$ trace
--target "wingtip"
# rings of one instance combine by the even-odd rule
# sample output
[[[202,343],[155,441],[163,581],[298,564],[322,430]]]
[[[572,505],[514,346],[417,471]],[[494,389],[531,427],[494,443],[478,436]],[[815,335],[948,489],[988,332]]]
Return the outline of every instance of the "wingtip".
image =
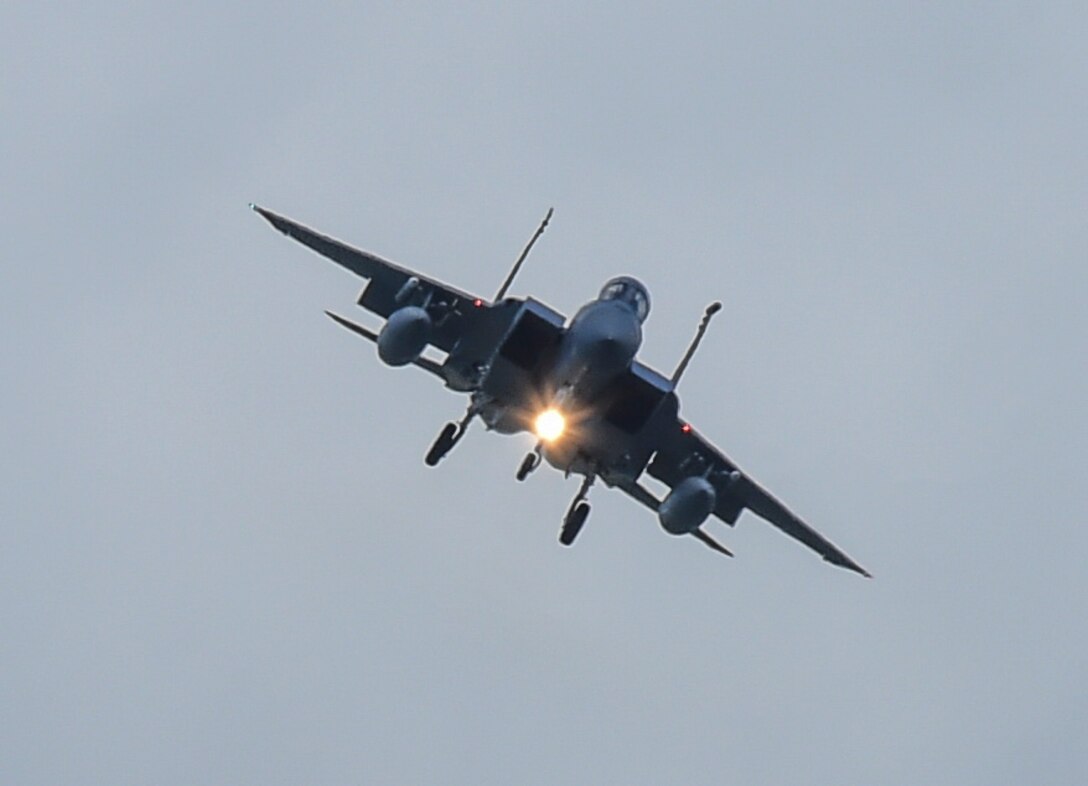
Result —
[[[832,551],[823,556],[823,560],[828,563],[854,572],[866,578],[872,579],[872,574],[840,550],[832,546]]]
[[[329,310],[324,310],[324,313],[332,320],[338,324],[352,330],[357,330],[357,326],[349,320],[342,316]]]
[[[826,560],[833,564],[837,564],[868,579],[872,579],[873,577],[871,573],[858,564],[850,560],[844,563],[837,563],[833,560]]]
[[[862,576],[868,579],[872,579],[873,577],[871,573],[861,566],[855,562],[851,560],[849,565],[845,566],[852,570],[856,572]]]
[[[277,230],[285,234],[290,234],[289,229],[290,224],[278,215],[255,203],[250,203],[251,209],[264,219]]]

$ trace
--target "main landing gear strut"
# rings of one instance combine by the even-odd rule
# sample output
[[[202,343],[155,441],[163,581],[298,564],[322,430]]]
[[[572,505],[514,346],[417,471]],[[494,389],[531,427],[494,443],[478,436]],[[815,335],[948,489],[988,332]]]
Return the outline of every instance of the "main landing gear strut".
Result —
[[[585,500],[595,480],[595,474],[587,474],[584,479],[578,492],[572,501],[564,518],[562,527],[559,536],[560,543],[565,546],[572,545],[583,526],[592,508]]]
[[[474,402],[469,407],[463,418],[457,423],[451,422],[446,424],[425,457],[425,463],[432,467],[437,465],[462,438],[470,422],[479,413],[479,409]]]
[[[560,543],[565,546],[571,546],[581,530],[591,510],[590,504],[585,500],[596,478],[595,472],[588,472],[584,477],[578,492],[572,501],[564,517],[559,536]],[[538,443],[534,449],[525,456],[515,476],[518,481],[524,481],[542,462],[542,445]]]

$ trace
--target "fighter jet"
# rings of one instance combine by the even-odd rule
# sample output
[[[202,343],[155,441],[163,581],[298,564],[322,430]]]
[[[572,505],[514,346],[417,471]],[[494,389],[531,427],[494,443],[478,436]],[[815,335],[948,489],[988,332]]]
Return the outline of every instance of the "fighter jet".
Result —
[[[391,367],[413,365],[440,379],[450,390],[469,395],[467,410],[460,420],[446,424],[425,456],[427,466],[436,466],[464,436],[470,423],[478,418],[488,430],[504,434],[533,433],[538,441],[514,474],[522,482],[544,462],[567,474],[584,478],[562,521],[559,539],[564,546],[573,544],[589,514],[588,493],[598,478],[608,487],[617,488],[655,512],[664,531],[674,536],[692,536],[720,554],[734,556],[703,528],[711,514],[732,527],[745,508],[814,550],[826,561],[869,577],[869,573],[745,474],[681,416],[677,386],[720,303],[708,306],[691,345],[670,377],[636,360],[651,302],[646,287],[629,275],[613,278],[570,319],[533,298],[507,297],[507,292],[535,242],[546,228],[553,212],[547,214],[492,299],[472,295],[370,253],[352,247],[256,205],[250,206],[276,229],[368,281],[357,303],[386,321],[377,331],[332,312],[325,312],[340,325],[376,344],[378,357]],[[641,481],[646,474],[669,488],[662,500]]]

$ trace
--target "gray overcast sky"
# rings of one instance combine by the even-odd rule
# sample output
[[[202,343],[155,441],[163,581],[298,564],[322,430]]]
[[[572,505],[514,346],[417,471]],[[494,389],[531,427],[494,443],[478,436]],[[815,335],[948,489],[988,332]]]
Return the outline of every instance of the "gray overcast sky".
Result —
[[[152,4],[7,4],[0,14],[3,387],[0,391],[0,781],[16,784],[538,783],[1067,784],[1088,782],[1088,705],[1085,355],[1088,242],[1088,15],[1079,4],[978,3],[679,6],[561,3],[444,5],[338,4],[320,12],[264,2],[247,11],[200,3],[173,12]],[[742,465],[875,574],[872,582],[831,567],[750,515],[719,535],[738,555],[733,562],[661,531],[653,516],[602,488],[576,549],[556,545],[559,520],[576,485],[551,471],[514,483],[527,440],[472,433],[437,471],[420,461],[436,432],[464,406],[424,374],[381,367],[371,347],[327,322],[321,309],[350,310],[361,283],[274,232],[245,208],[250,200],[485,296],[490,295],[549,204],[557,216],[515,287],[569,313],[618,272],[644,279],[654,296],[643,359],[671,370],[710,299],[726,303],[683,384],[684,413]]]

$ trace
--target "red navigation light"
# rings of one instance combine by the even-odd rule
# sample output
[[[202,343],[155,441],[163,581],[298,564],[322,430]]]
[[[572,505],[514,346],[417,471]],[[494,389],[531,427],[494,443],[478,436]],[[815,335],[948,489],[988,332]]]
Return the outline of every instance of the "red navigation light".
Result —
[[[479,308],[483,306],[483,300],[479,298],[476,298],[473,302],[473,306],[477,308]]]
[[[690,432],[692,428],[690,424],[685,422],[686,423],[683,423],[681,427],[681,431],[684,433],[690,433]]]

